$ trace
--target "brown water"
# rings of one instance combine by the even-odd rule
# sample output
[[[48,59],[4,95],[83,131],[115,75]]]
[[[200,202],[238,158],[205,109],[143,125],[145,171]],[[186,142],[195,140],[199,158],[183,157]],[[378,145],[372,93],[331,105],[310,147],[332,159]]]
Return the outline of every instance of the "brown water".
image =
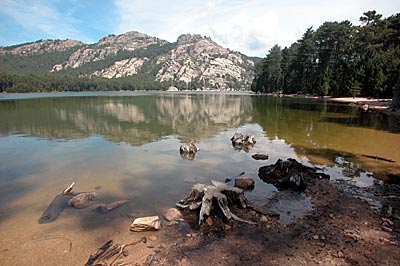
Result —
[[[364,114],[349,106],[310,100],[273,98],[264,96],[216,94],[118,93],[85,93],[79,94],[0,95],[0,246],[0,265],[83,265],[88,255],[109,239],[125,243],[139,236],[128,231],[133,218],[148,215],[160,215],[183,197],[194,182],[208,183],[212,180],[223,181],[242,172],[256,180],[255,190],[245,193],[250,200],[261,205],[278,193],[273,186],[262,182],[257,175],[258,167],[275,162],[279,158],[296,158],[304,163],[318,165],[336,179],[352,180],[360,186],[374,186],[377,178],[386,180],[389,174],[400,175],[400,129],[399,122],[377,114]],[[39,225],[38,219],[51,200],[72,181],[76,182],[75,191],[97,191],[98,197],[94,205],[78,210],[67,207],[55,222]],[[255,135],[257,143],[250,153],[234,151],[229,139],[236,132],[247,132]],[[288,209],[291,199],[284,194],[276,205],[279,211],[301,215],[302,206],[310,207],[307,197],[293,197],[292,207]],[[128,198],[129,203],[105,215],[93,211],[95,204]],[[200,149],[193,161],[182,159],[179,153],[180,143],[194,140]],[[267,153],[271,157],[265,162],[255,161],[250,156],[255,152]],[[387,162],[370,157],[387,158],[396,162]],[[291,218],[283,215],[286,223]]]

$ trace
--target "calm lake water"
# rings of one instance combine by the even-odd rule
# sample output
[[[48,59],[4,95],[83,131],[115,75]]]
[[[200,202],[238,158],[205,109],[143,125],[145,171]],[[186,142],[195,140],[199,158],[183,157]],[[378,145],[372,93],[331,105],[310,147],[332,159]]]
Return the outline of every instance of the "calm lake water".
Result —
[[[378,114],[365,114],[350,106],[313,100],[276,98],[242,94],[117,93],[42,94],[0,95],[0,241],[1,245],[0,258],[6,265],[66,265],[74,258],[81,262],[87,260],[87,254],[94,251],[107,240],[130,238],[129,226],[133,217],[162,214],[185,195],[194,182],[208,183],[212,180],[224,181],[228,177],[234,177],[242,172],[256,180],[255,189],[245,195],[254,202],[263,206],[267,200],[277,196],[278,192],[273,186],[262,182],[257,175],[259,167],[274,163],[280,158],[295,158],[306,164],[319,166],[334,179],[351,180],[360,187],[373,186],[393,175],[400,175],[400,122]],[[98,196],[94,205],[78,210],[67,207],[55,222],[39,225],[38,219],[54,197],[73,181],[77,182],[74,191],[96,191]],[[301,215],[301,209],[311,207],[308,199],[300,196],[293,199],[284,194],[275,207],[282,215],[282,222],[291,220],[286,214],[289,207],[292,215]],[[229,139],[236,132],[255,134],[257,143],[250,152],[234,151]],[[121,199],[131,200],[128,204],[105,215],[92,210],[98,204]],[[195,141],[200,150],[193,161],[183,159],[178,152],[181,143]],[[269,161],[255,161],[250,156],[256,152],[269,154]],[[377,156],[394,162],[376,160]]]

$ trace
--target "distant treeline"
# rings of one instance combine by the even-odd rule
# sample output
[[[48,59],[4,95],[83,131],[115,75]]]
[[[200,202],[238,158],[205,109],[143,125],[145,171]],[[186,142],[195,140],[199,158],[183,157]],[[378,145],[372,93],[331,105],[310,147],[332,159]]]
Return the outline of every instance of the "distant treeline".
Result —
[[[64,75],[50,74],[15,73],[0,73],[0,92],[40,92],[63,91],[92,91],[131,90],[163,90],[167,88],[166,84],[155,81],[153,76],[144,74],[142,75],[134,75],[127,77],[110,79],[98,77],[91,77],[93,78]]]
[[[256,65],[256,74],[252,86],[253,91],[261,92],[306,93],[320,95],[345,96],[392,97],[400,65],[400,13],[384,19],[374,11],[367,11],[360,18],[361,26],[353,26],[349,21],[337,22],[326,22],[315,31],[311,27],[303,34],[302,38],[290,46],[283,49],[277,45],[271,48],[265,58]]]

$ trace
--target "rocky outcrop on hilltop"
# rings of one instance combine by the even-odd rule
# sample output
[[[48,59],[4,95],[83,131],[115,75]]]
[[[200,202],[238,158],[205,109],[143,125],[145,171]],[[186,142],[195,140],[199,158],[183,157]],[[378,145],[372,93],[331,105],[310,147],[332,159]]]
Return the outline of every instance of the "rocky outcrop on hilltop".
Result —
[[[253,76],[252,70],[254,65],[253,61],[236,52],[232,52],[220,46],[209,38],[198,35],[192,35],[186,34],[179,37],[175,48],[166,54],[157,58],[157,64],[162,64],[162,68],[158,72],[156,76],[157,80],[162,81],[170,81],[172,80],[188,84],[192,87],[233,88],[231,87],[247,86],[251,83]]]
[[[163,44],[167,42],[157,38],[148,36],[148,35],[141,33],[132,31],[121,35],[110,35],[101,39],[96,43],[92,45],[87,45],[79,49],[71,55],[67,62],[53,66],[53,71],[57,71],[69,68],[77,68],[87,63],[103,60],[110,56],[115,56],[118,51],[133,51],[137,49],[146,47],[153,44]],[[104,70],[96,73],[95,75],[103,76],[109,78],[122,75],[110,75],[110,71]],[[126,67],[126,61],[122,62],[117,61],[113,69],[122,69]],[[137,74],[133,67],[134,72],[125,71],[125,76],[131,74]],[[127,65],[131,70],[131,63]]]
[[[65,40],[40,40],[35,42],[18,45],[6,47],[0,47],[0,55],[4,55],[7,54],[24,56],[38,54],[43,54],[51,52],[61,52],[66,51],[70,49],[76,48],[77,49],[85,44],[76,40],[67,39]]]

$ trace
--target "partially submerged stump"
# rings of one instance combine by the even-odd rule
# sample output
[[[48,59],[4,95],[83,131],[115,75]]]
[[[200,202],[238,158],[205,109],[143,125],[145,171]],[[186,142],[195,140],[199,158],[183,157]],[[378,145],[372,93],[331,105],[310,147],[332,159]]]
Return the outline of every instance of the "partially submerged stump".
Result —
[[[234,148],[234,149],[239,151],[243,149],[243,150],[247,152],[251,150],[254,146],[256,142],[254,135],[243,134],[239,133],[235,133],[233,137],[231,139],[232,144]]]
[[[284,161],[280,159],[274,164],[266,166],[260,167],[258,175],[263,181],[274,185],[278,190],[282,190],[290,188],[296,189],[300,190],[305,188],[309,178],[330,178],[329,175],[322,173],[317,173],[315,168],[308,167],[296,161],[295,159],[289,158],[288,160]]]
[[[186,143],[181,145],[180,148],[180,154],[182,158],[190,160],[194,160],[196,154],[199,150],[194,143],[195,142],[189,142],[191,143]]]
[[[251,224],[255,224],[254,222],[243,220],[231,212],[229,206],[235,205],[245,209],[248,206],[247,199],[245,198],[243,190],[239,188],[229,186],[223,183],[215,181],[212,181],[212,185],[198,184],[193,185],[191,189],[184,199],[175,205],[179,208],[190,211],[195,211],[199,210],[199,224],[203,223],[210,216],[212,211],[215,211],[221,213],[223,219],[228,220],[232,219],[241,222]]]

